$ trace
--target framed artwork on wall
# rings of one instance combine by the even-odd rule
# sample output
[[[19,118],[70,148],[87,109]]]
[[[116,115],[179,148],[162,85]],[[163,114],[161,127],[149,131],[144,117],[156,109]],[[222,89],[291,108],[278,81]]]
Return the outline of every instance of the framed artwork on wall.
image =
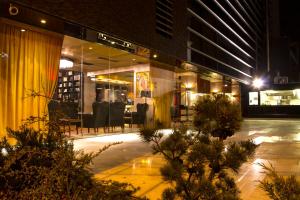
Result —
[[[142,97],[145,92],[148,91],[150,92],[150,77],[149,72],[137,72],[136,75],[136,97]]]

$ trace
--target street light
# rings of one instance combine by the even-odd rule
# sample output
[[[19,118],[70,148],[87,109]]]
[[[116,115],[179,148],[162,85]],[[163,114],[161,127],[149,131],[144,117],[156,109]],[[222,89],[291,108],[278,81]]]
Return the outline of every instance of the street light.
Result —
[[[255,78],[253,81],[252,85],[254,85],[252,86],[256,88],[259,89],[263,86],[264,82],[261,78]]]

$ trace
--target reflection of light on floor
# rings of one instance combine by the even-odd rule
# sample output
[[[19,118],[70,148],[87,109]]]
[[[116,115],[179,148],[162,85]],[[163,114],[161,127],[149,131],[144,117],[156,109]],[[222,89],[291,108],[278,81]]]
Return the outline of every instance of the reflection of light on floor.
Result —
[[[129,142],[136,141],[140,139],[140,136],[137,134],[132,133],[130,134],[123,134],[113,135],[103,136],[88,138],[84,139],[88,142]]]
[[[260,165],[258,164],[263,163],[264,163],[264,160],[259,158],[257,159],[251,163],[251,166],[238,178],[236,182],[239,182],[243,180],[249,173],[253,175],[251,176],[254,176],[254,179],[258,179],[258,178],[260,175],[262,169]]]
[[[253,130],[248,132],[249,137],[250,135],[259,134],[263,134],[270,133],[272,130],[272,128],[265,128],[267,129],[257,130]]]
[[[264,160],[259,158],[255,160],[252,164],[253,170],[256,172],[260,172],[262,168],[261,167],[259,164],[263,164],[264,162]]]
[[[298,141],[300,141],[300,133],[295,134],[293,136],[293,140]]]
[[[157,132],[164,134],[162,135],[169,135],[173,133],[173,129],[162,129]]]
[[[131,173],[135,173],[135,170],[147,169],[151,169],[152,165],[152,159],[150,156],[149,158],[135,159],[132,163],[132,168],[133,172]]]
[[[258,145],[259,144],[263,143],[264,142],[269,143],[273,143],[279,141],[283,140],[282,139],[281,137],[277,136],[269,136],[271,137],[265,136],[260,136],[255,138],[254,137],[253,142]]]
[[[140,137],[138,133],[129,133],[125,134],[117,134],[113,135],[101,136],[89,138],[84,139],[85,141],[90,142],[104,142],[102,143],[109,142],[129,142],[136,141],[140,140]],[[164,135],[168,135],[172,133],[174,131],[171,129],[162,129],[158,131],[160,132],[158,133],[162,133]]]
[[[249,136],[252,135],[256,134],[258,132],[256,131],[249,131],[248,134]]]
[[[150,167],[151,169],[152,159],[150,158],[146,158],[148,159],[143,159],[142,158],[141,163],[147,165],[147,167]]]

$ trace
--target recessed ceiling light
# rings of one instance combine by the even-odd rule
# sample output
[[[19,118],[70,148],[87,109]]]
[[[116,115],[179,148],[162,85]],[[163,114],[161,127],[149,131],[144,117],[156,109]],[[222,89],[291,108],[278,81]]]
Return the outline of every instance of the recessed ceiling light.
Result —
[[[153,58],[157,58],[158,56],[159,55],[155,54],[154,53]]]
[[[89,50],[92,50],[94,48],[90,47],[89,46]]]
[[[132,61],[136,61],[135,57],[134,59],[133,57]]]
[[[26,30],[25,29],[21,29],[21,32],[25,32]]]
[[[46,24],[46,20],[45,19],[41,19],[40,21],[42,24]]]
[[[114,40],[113,42],[112,40],[111,44],[115,44]]]

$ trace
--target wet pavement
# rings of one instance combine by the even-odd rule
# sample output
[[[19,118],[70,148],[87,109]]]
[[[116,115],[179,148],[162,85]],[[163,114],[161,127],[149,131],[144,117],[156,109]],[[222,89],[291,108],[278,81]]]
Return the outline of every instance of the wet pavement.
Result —
[[[241,130],[228,140],[236,141],[248,139],[252,139],[255,143],[260,145],[258,148],[254,157],[242,166],[240,173],[235,175],[237,183],[241,191],[241,198],[246,200],[255,199],[268,199],[264,192],[258,186],[258,180],[264,179],[260,166],[256,163],[271,163],[281,175],[288,176],[286,175],[294,174],[300,177],[300,120],[292,119],[246,119],[243,123]],[[76,149],[83,149],[87,152],[95,151],[108,144],[119,141],[124,143],[113,146],[94,159],[93,169],[97,178],[102,178],[131,183],[142,188],[136,195],[142,196],[146,196],[151,199],[159,199],[161,193],[168,185],[162,180],[159,169],[164,163],[163,159],[158,155],[154,156],[151,153],[151,147],[140,140],[138,133],[132,133],[128,134],[120,134],[92,137],[74,140],[74,145]],[[166,130],[166,134],[170,133]]]

